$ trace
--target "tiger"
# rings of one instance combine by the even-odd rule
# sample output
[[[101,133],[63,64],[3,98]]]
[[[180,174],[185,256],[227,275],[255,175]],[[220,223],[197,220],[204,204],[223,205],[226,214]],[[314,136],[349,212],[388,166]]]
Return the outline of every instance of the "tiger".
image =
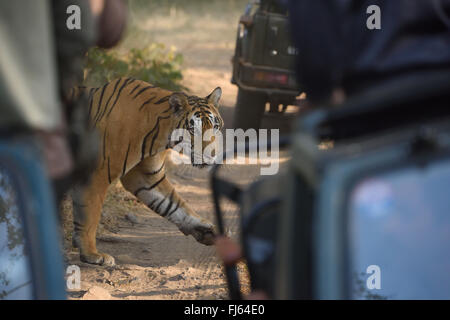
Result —
[[[223,120],[218,110],[222,91],[220,87],[215,88],[206,98],[166,90],[144,81],[131,78],[119,78],[97,88],[77,87],[73,89],[72,100],[84,93],[88,96],[90,128],[97,130],[99,141],[98,161],[87,185],[83,187],[75,186],[72,193],[73,205],[73,246],[79,249],[81,261],[92,264],[114,266],[116,260],[109,254],[97,251],[96,244],[96,234],[101,215],[102,208],[109,185],[120,179],[123,187],[154,212],[176,225],[184,235],[192,235],[200,244],[213,245],[216,227],[211,222],[199,216],[180,196],[167,178],[165,170],[165,159],[169,150],[182,140],[175,142],[171,141],[171,134],[177,129],[183,129],[191,135],[192,145],[194,132],[204,132],[209,129],[221,130],[224,124]],[[203,167],[212,164],[192,161],[193,166]],[[214,142],[211,140],[202,142],[202,150]],[[192,146],[191,159],[199,159]]]

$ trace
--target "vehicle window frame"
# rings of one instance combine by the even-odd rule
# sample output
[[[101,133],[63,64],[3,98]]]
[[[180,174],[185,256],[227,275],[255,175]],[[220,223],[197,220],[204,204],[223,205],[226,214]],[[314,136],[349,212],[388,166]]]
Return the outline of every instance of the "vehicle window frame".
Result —
[[[417,155],[411,154],[410,147],[412,136],[401,141],[360,153],[356,156],[349,154],[341,154],[338,158],[328,157],[322,168],[323,172],[320,182],[319,193],[317,199],[317,204],[313,220],[313,240],[314,264],[318,269],[315,275],[314,284],[316,298],[323,299],[351,299],[351,288],[348,283],[351,276],[348,246],[350,242],[348,229],[349,207],[351,192],[358,183],[364,179],[401,168],[406,168],[425,163],[430,163],[441,160],[450,159],[450,150],[446,148],[432,152],[426,155]]]

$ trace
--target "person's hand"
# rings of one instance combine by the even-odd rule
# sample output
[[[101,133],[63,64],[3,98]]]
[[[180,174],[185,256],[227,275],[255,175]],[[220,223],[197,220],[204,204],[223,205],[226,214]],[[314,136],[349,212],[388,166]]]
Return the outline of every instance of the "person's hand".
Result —
[[[215,238],[215,244],[218,256],[223,261],[225,265],[233,265],[237,263],[242,257],[242,252],[241,247],[228,237],[220,235]]]
[[[74,166],[72,157],[66,136],[62,128],[52,131],[38,130],[35,131],[35,135],[39,141],[42,152],[44,163],[48,176],[52,179],[59,179],[70,174]]]
[[[242,249],[238,244],[228,237],[220,235],[216,237],[215,241],[215,245],[217,253],[219,257],[227,267],[235,264],[239,262],[243,258]],[[249,300],[265,300],[269,298],[265,292],[261,291],[253,291],[248,295],[243,298]]]

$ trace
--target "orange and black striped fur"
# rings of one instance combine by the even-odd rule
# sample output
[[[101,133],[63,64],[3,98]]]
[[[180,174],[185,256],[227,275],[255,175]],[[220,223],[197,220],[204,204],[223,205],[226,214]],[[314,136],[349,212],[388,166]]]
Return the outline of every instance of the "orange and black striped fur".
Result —
[[[174,146],[169,140],[171,133],[178,127],[193,132],[193,125],[200,120],[203,130],[213,128],[219,130],[223,127],[223,121],[218,111],[218,104],[221,94],[221,89],[217,88],[205,98],[201,98],[180,93],[174,93],[154,86],[146,82],[130,78],[119,78],[99,88],[74,88],[72,94],[74,99],[82,93],[89,95],[89,111],[91,126],[97,129],[101,139],[98,164],[88,186],[84,188],[75,188],[73,193],[74,207],[74,229],[73,244],[80,249],[80,259],[86,263],[114,265],[114,258],[107,254],[98,252],[96,248],[96,232],[108,186],[116,180],[120,178],[123,186],[156,213],[174,223],[186,235],[192,235],[198,242],[208,245],[212,244],[214,232],[213,225],[197,215],[177,193],[166,177],[164,163],[167,149]]]

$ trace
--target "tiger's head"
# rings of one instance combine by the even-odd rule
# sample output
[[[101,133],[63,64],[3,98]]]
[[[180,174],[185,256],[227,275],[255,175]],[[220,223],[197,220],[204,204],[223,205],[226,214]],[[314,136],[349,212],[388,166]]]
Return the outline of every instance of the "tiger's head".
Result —
[[[190,151],[191,165],[201,168],[213,164],[217,155],[216,146],[215,135],[222,130],[224,122],[218,110],[222,91],[219,86],[207,96],[203,98],[195,96],[189,96],[184,93],[173,93],[169,99],[169,103],[179,118],[175,129],[182,129],[184,136],[176,143]]]

